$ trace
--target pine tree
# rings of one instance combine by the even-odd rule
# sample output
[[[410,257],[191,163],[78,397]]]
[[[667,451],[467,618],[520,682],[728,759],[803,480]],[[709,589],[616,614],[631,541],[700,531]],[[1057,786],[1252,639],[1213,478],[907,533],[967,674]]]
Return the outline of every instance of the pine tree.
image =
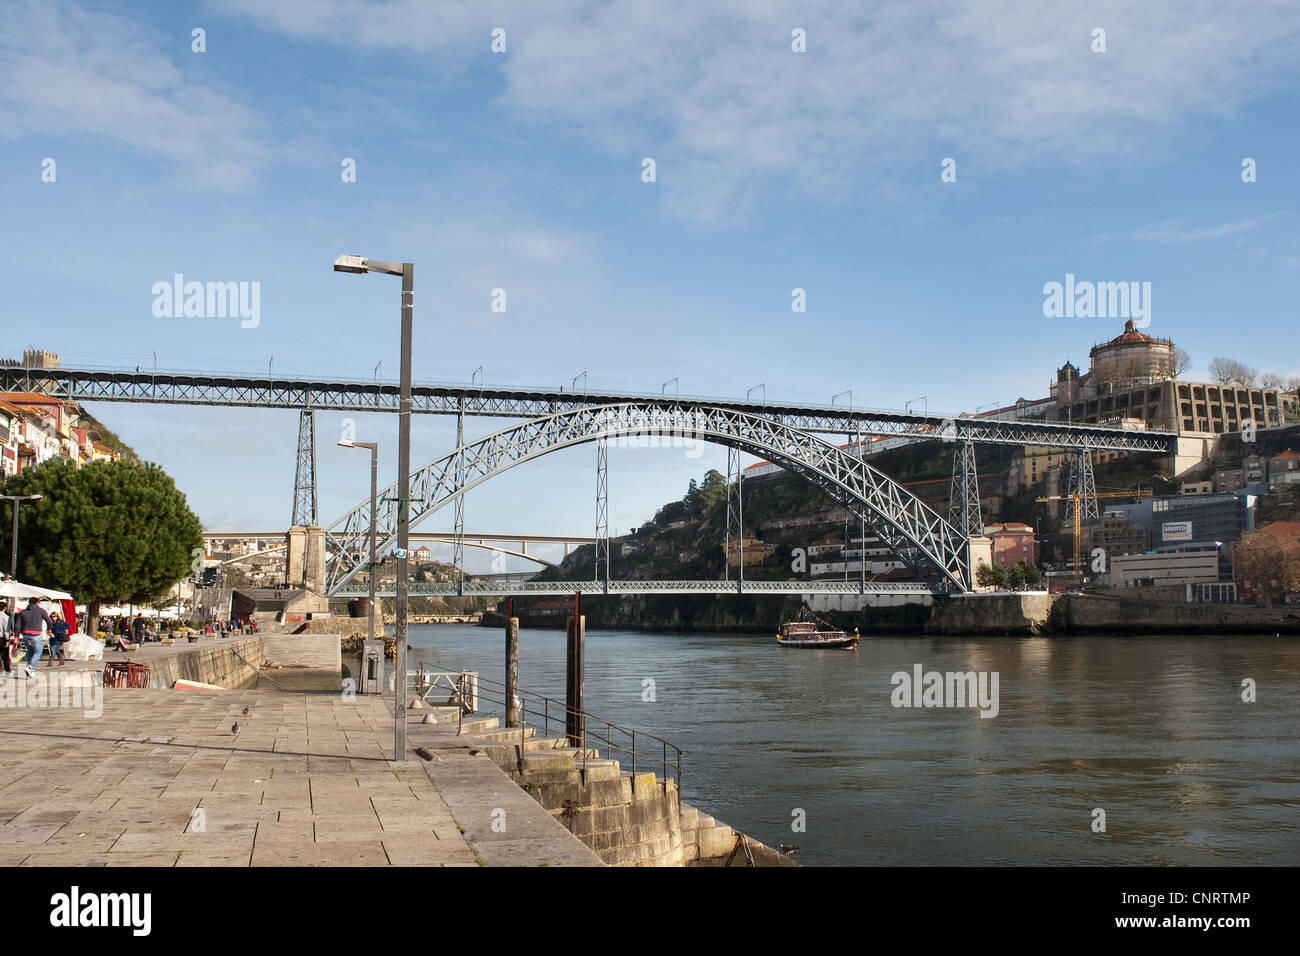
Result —
[[[94,633],[101,603],[147,604],[161,599],[175,583],[191,573],[195,550],[202,547],[201,523],[171,479],[158,465],[103,461],[88,463],[79,469],[62,458],[4,480],[4,494],[42,494],[40,503],[20,509],[18,578],[67,591],[88,606],[87,633]],[[5,524],[3,549],[9,550],[9,525]]]

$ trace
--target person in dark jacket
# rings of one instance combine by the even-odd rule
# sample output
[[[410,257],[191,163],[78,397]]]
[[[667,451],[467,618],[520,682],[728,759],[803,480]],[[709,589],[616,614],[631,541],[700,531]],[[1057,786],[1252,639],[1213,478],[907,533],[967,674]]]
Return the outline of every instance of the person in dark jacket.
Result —
[[[69,636],[71,626],[56,611],[52,616],[52,624],[50,632],[50,657],[47,667],[53,667],[56,657],[61,667],[66,663],[63,651],[63,647]]]
[[[27,607],[17,615],[16,626],[27,654],[27,662],[25,668],[26,675],[30,678],[35,677],[35,668],[44,651],[44,627],[53,632],[53,622],[48,613],[40,606],[36,597],[31,597]]]

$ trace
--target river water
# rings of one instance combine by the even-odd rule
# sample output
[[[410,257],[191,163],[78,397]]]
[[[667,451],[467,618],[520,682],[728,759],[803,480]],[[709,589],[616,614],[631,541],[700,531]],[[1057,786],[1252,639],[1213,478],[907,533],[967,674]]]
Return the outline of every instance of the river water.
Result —
[[[1272,865],[1300,863],[1300,640],[1284,637],[868,638],[857,651],[783,649],[770,636],[591,631],[586,637],[586,711],[598,717],[664,737],[685,750],[683,799],[764,843],[796,845],[795,859],[806,865],[1048,864]],[[422,661],[504,680],[504,634],[498,629],[447,625],[410,628],[411,667]],[[998,713],[987,719],[972,707],[895,707],[894,673],[922,671],[998,673]],[[524,629],[520,639],[520,684],[527,693],[564,699],[564,632]],[[1256,702],[1243,702],[1243,679],[1255,681]]]

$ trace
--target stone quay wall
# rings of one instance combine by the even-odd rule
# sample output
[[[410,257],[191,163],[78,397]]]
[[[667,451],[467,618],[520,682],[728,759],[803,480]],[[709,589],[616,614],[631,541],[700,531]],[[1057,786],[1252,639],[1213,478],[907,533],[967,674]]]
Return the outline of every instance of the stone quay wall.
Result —
[[[180,679],[213,684],[228,689],[245,689],[255,682],[257,674],[249,662],[260,667],[265,655],[265,637],[253,636],[239,640],[218,642],[201,640],[185,646],[176,645],[173,653],[149,659],[147,663],[150,668],[149,687],[170,688],[175,681]]]

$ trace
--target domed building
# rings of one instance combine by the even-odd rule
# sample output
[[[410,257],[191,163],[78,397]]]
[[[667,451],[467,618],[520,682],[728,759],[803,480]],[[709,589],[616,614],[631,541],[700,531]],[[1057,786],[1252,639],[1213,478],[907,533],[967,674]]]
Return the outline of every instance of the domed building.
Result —
[[[1125,323],[1124,331],[1118,336],[1103,344],[1095,346],[1090,350],[1091,367],[1090,378],[1101,390],[1115,390],[1150,384],[1174,378],[1176,373],[1174,344],[1171,340],[1154,338],[1137,330],[1136,323],[1131,319]]]
[[[1127,425],[1207,437],[1239,431],[1244,421],[1253,421],[1257,427],[1277,426],[1281,421],[1281,392],[1276,389],[1178,381],[1177,351],[1172,340],[1152,337],[1138,330],[1131,318],[1118,336],[1090,349],[1090,371],[1082,375],[1069,361],[1058,370],[1049,390],[1054,407],[1049,416],[1062,421]]]

